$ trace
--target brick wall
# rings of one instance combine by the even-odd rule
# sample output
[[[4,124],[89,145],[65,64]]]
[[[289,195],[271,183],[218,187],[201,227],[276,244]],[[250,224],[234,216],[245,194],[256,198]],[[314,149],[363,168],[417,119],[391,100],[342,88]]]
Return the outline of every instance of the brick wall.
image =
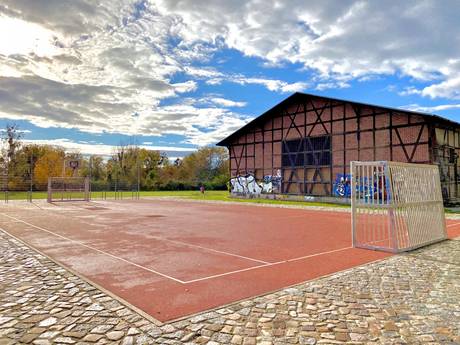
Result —
[[[295,194],[328,195],[332,194],[332,187],[337,174],[348,174],[350,160],[392,160],[396,161],[426,163],[430,163],[429,126],[426,118],[420,115],[365,105],[360,105],[324,98],[306,96],[301,100],[277,109],[268,117],[255,123],[228,144],[230,156],[230,171],[232,176],[252,173],[260,180],[266,175],[275,175],[280,169],[283,177],[283,192]],[[331,163],[325,166],[282,166],[283,142],[295,140],[300,138],[330,136],[331,144]]]

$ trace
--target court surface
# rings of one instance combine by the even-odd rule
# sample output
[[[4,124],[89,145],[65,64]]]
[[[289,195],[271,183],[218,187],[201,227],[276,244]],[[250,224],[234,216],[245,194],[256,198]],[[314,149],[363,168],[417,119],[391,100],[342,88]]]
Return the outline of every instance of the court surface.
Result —
[[[11,203],[0,208],[0,229],[19,239],[160,321],[168,321],[250,297],[270,292],[291,285],[387,257],[389,253],[351,248],[350,213],[274,207],[263,207],[245,204],[206,203],[187,201],[142,199],[48,204]],[[460,220],[447,222],[450,237],[460,236]]]

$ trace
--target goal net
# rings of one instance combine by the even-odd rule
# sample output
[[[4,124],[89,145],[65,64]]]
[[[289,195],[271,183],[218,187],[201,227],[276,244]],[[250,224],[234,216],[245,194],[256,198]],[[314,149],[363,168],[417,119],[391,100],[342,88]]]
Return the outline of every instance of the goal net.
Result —
[[[63,201],[89,201],[90,197],[89,184],[89,177],[51,177],[48,179],[47,200],[48,202]]]
[[[438,166],[434,165],[403,163],[386,161],[370,162],[353,161],[351,165],[352,181],[352,229],[353,247],[376,249],[393,252],[408,251],[426,245],[443,240],[447,238],[443,203]]]

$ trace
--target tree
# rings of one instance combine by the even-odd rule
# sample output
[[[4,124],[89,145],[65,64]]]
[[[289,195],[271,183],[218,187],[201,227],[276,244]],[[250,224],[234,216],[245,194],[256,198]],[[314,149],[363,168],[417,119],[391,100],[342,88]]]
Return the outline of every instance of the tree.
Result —
[[[228,173],[228,156],[227,152],[224,148],[214,147],[204,147],[189,155],[183,158],[180,168],[181,172],[179,173],[179,177],[186,180],[197,183],[204,183],[206,182],[211,183],[217,179],[221,181],[225,179],[225,184],[229,178]]]
[[[87,176],[91,177],[92,180],[101,181],[101,180],[105,180],[107,176],[107,172],[105,163],[103,157],[95,155],[95,156],[90,156],[87,162],[85,160],[84,165],[84,166],[82,170],[82,176]]]
[[[23,156],[18,154],[19,151],[20,153],[22,133],[19,129],[19,126],[15,124],[11,125],[9,123],[3,131],[1,136],[2,144],[2,151],[1,153],[0,164],[3,188],[7,188],[9,190],[21,190],[28,187],[25,186],[31,184],[25,180],[30,175],[27,171],[28,165],[27,161]]]
[[[162,164],[155,186],[162,189],[185,189],[196,188],[203,183],[210,189],[219,188],[225,188],[229,178],[228,165],[228,155],[226,149],[215,147],[204,147],[189,155],[181,159],[177,159],[172,163],[168,160]]]
[[[62,176],[63,172],[63,168],[65,153],[63,149],[47,146],[44,153],[40,156],[35,165],[34,172],[34,177],[35,181],[38,185],[42,186],[46,185],[49,177],[58,176]],[[69,176],[71,175],[71,171],[66,171],[66,175]]]
[[[11,124],[13,125],[7,124],[2,136],[2,140],[4,144],[5,150],[6,152],[3,153],[3,156],[7,164],[14,163],[14,160],[16,152],[19,148],[21,144],[22,133],[19,129],[19,126],[16,124]]]
[[[107,179],[110,184],[117,184],[117,188],[137,188],[138,183],[141,188],[146,189],[152,189],[158,176],[158,173],[161,168],[161,165],[164,158],[162,156],[158,151],[150,150],[133,145],[119,145],[113,155],[107,162],[106,168],[107,172]]]

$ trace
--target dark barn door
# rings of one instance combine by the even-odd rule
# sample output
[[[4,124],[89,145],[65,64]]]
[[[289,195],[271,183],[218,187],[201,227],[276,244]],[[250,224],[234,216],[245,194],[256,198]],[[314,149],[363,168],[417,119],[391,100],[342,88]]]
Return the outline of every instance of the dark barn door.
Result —
[[[330,195],[331,177],[330,173],[331,169],[331,135],[325,135],[327,136],[308,137],[292,140],[286,140],[282,142],[282,160],[283,174],[282,193],[291,194],[322,195]]]

